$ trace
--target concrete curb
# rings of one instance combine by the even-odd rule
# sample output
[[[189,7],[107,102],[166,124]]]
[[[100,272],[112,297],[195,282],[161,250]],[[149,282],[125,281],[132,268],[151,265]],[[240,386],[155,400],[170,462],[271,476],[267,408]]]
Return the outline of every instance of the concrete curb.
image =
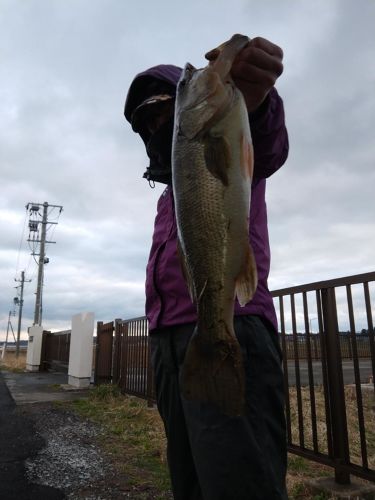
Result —
[[[306,481],[306,483],[311,489],[314,494],[325,493],[329,495],[329,500],[375,500],[375,485],[360,483],[353,480],[350,485],[341,485],[337,483],[331,478],[320,478]]]

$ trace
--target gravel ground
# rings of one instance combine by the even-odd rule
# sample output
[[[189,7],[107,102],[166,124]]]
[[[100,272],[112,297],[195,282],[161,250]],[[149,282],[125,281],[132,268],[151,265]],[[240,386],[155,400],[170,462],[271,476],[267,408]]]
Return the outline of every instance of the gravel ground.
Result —
[[[67,499],[108,500],[125,498],[144,499],[153,499],[145,492],[135,491],[126,481],[110,462],[109,458],[105,456],[98,443],[98,437],[102,432],[100,426],[86,419],[82,419],[75,414],[61,407],[49,403],[22,405],[17,410],[23,416],[32,419],[37,436],[45,441],[45,446],[39,450],[37,454],[26,460],[25,465],[27,479],[32,483],[57,488],[63,491]]]

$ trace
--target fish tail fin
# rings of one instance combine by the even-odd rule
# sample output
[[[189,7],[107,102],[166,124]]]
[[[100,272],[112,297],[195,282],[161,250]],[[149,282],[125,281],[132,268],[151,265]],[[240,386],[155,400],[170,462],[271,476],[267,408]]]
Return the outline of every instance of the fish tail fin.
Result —
[[[253,297],[255,293],[257,286],[258,277],[257,272],[257,268],[255,259],[253,251],[250,245],[247,246],[246,256],[243,268],[237,277],[235,291],[240,305],[243,306],[249,302]]]
[[[181,374],[181,386],[183,396],[187,399],[215,404],[224,414],[231,416],[243,415],[245,406],[245,376],[243,362],[243,357],[239,343],[235,337],[228,337],[228,340],[220,340],[212,345],[201,340],[206,336],[196,329],[189,343],[186,354]]]

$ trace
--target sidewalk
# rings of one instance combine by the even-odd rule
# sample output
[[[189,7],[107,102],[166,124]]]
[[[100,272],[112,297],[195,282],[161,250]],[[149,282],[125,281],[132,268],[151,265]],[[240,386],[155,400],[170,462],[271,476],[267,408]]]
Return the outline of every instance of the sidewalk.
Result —
[[[24,372],[20,373],[7,371],[2,371],[1,373],[14,401],[18,405],[25,404],[46,402],[66,400],[71,400],[87,396],[89,390],[75,389],[68,385],[68,375],[60,372]]]

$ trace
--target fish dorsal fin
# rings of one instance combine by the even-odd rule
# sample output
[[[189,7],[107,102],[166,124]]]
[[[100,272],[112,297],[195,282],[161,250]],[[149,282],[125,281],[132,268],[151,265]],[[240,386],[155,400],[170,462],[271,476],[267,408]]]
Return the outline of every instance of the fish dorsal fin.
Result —
[[[230,165],[230,149],[227,140],[222,136],[217,137],[208,134],[204,139],[204,154],[206,166],[210,173],[217,178],[226,186],[228,185],[228,173],[227,171]]]
[[[244,265],[236,279],[235,290],[239,303],[242,307],[246,305],[253,297],[255,293],[258,279],[257,274],[257,268],[255,259],[253,251],[249,244],[247,247],[246,257]]]

